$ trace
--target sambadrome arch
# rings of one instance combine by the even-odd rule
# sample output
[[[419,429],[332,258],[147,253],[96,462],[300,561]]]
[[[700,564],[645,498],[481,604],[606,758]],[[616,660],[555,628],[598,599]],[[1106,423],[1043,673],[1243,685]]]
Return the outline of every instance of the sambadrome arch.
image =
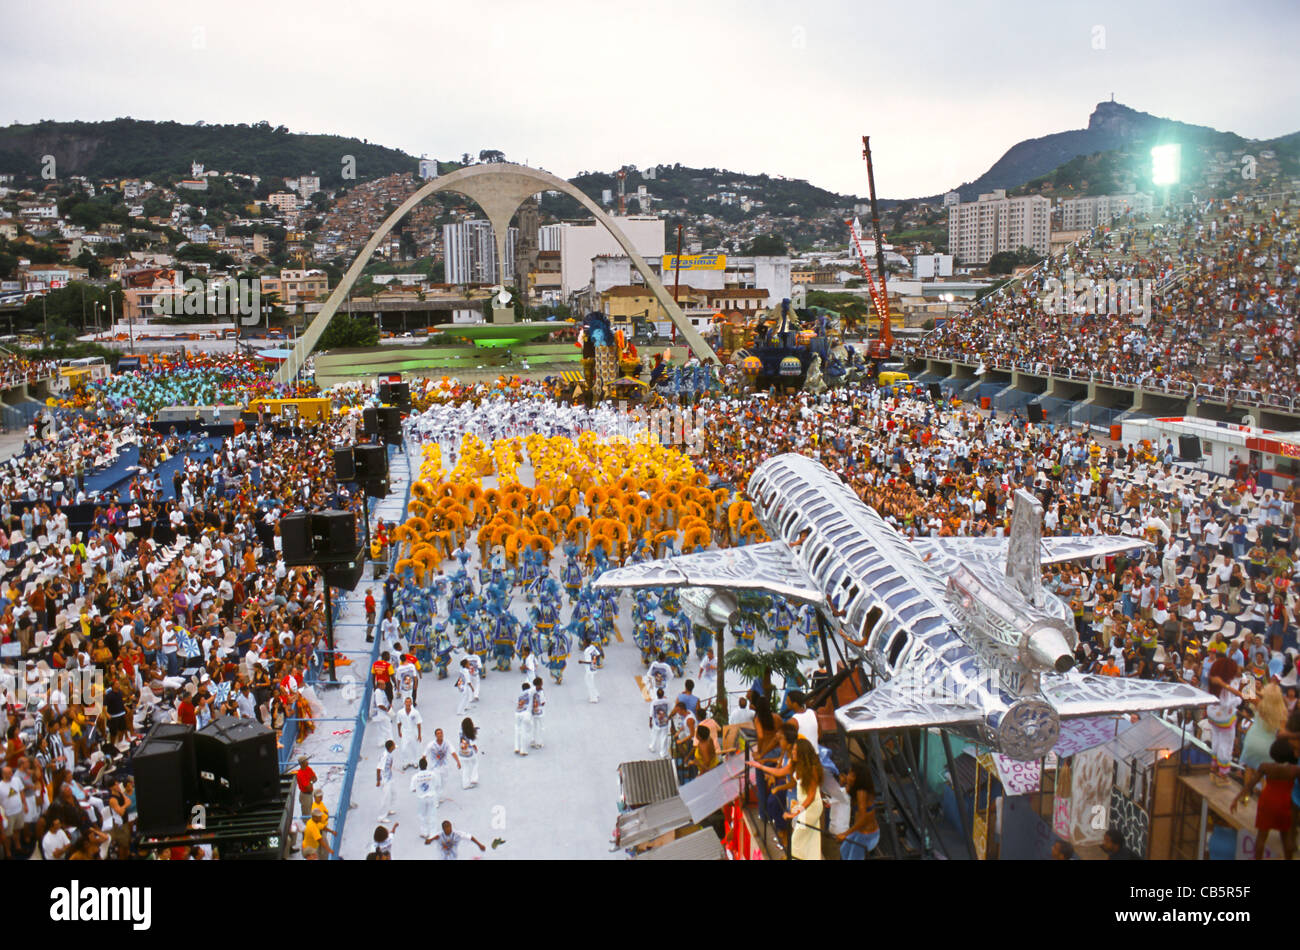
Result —
[[[695,354],[704,361],[717,362],[717,356],[690,323],[658,277],[653,273],[615,221],[587,196],[568,182],[546,172],[525,166],[505,163],[492,163],[466,167],[429,182],[408,197],[380,226],[366,244],[278,371],[277,381],[287,382],[293,379],[378,246],[398,222],[427,197],[438,192],[449,191],[461,194],[478,204],[488,217],[495,234],[498,268],[506,261],[505,246],[510,222],[523,201],[542,191],[559,191],[575,199],[603,225],[620,245]]]

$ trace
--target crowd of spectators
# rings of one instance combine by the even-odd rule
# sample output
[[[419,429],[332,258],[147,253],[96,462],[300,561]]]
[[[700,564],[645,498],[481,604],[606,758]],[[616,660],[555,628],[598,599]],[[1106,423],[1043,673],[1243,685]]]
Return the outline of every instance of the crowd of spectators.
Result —
[[[1289,407],[1300,391],[1294,368],[1300,345],[1297,305],[1300,300],[1300,227],[1295,196],[1208,201],[1169,209],[1141,222],[1131,218],[1094,230],[1061,254],[991,294],[919,341],[904,348],[908,354],[1018,368],[1031,373],[1076,374],[1125,385]],[[1153,289],[1151,314],[1120,314],[1118,304],[1109,299],[1098,307],[1084,308],[1068,295],[1052,295],[1049,280],[1066,281],[1068,275],[1097,282],[1147,281]]]
[[[34,424],[22,454],[2,464],[4,496],[0,501],[0,708],[4,709],[4,773],[0,780],[1,845],[7,857],[129,857],[133,848],[134,788],[113,774],[154,722],[180,721],[200,727],[219,715],[254,717],[275,730],[280,744],[290,740],[284,724],[294,719],[299,742],[321,711],[310,684],[323,660],[325,624],[323,594],[317,571],[284,566],[278,530],[280,512],[305,507],[356,509],[361,502],[332,481],[331,445],[353,435],[350,415],[319,424],[237,426],[234,436],[151,430],[140,406],[124,411],[102,400],[87,412],[59,412],[52,426]],[[88,494],[84,482],[127,445],[140,447],[140,464],[109,490]],[[218,388],[238,404],[265,390],[260,381],[245,389]],[[181,859],[213,856],[209,847],[158,855]]]
[[[1238,662],[1250,697],[1271,680],[1283,687],[1288,708],[1295,708],[1300,534],[1294,507],[1300,488],[1261,489],[1244,464],[1232,480],[1174,464],[1174,446],[1103,444],[1086,429],[1028,423],[1017,414],[995,418],[974,409],[952,408],[928,398],[875,390],[846,390],[776,402],[762,398],[705,402],[695,417],[708,471],[739,489],[765,457],[795,451],[823,461],[905,536],[1005,536],[1010,524],[1010,504],[1017,487],[1031,490],[1045,503],[1044,535],[1128,534],[1149,542],[1146,549],[1125,555],[1047,567],[1044,585],[1071,604],[1081,638],[1078,661],[1085,671],[1207,684],[1209,661],[1226,654]]]
[[[56,374],[59,370],[58,363],[52,360],[33,360],[20,355],[8,352],[0,352],[0,385],[11,386],[29,382],[36,382]]]

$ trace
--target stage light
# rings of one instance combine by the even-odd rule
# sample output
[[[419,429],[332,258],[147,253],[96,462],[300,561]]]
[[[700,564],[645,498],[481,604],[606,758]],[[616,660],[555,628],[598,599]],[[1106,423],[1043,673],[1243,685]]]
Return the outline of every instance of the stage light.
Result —
[[[1151,148],[1152,168],[1152,184],[1159,186],[1165,186],[1175,184],[1179,181],[1180,165],[1180,146],[1176,144],[1168,144]]]

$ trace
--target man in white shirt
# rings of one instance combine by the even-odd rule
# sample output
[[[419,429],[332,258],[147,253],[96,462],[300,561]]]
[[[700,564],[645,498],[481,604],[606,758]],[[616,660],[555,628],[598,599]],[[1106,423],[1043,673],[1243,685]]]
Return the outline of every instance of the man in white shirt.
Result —
[[[384,824],[386,819],[394,814],[393,808],[395,791],[393,781],[394,762],[396,745],[391,739],[386,742],[384,751],[381,755],[377,767],[377,776],[376,787],[381,788],[378,823]]]
[[[540,749],[545,746],[541,740],[543,734],[546,699],[543,692],[543,681],[541,677],[537,677],[533,681],[531,708],[532,725],[531,748]]]
[[[649,720],[650,734],[650,740],[648,751],[660,758],[668,758],[670,719],[672,704],[666,697],[663,688],[658,688],[655,694],[655,698],[651,703]]]
[[[45,860],[57,860],[62,859],[71,846],[71,839],[62,827],[61,819],[54,818],[51,823],[49,831],[44,835],[41,842],[42,856]]]
[[[416,766],[420,757],[420,748],[422,744],[422,717],[418,709],[413,708],[410,696],[404,699],[404,708],[399,711],[397,718],[397,728],[401,743],[402,770]]]
[[[373,720],[377,731],[379,744],[382,748],[393,738],[394,720],[390,701],[385,690],[376,688],[373,693],[376,710]]]
[[[0,809],[3,813],[5,830],[10,839],[11,855],[19,844],[19,840],[24,824],[24,785],[12,767],[6,766],[0,769]]]
[[[661,688],[666,689],[672,672],[671,668],[666,662],[665,653],[659,652],[654,663],[649,666],[647,673],[647,682],[652,690]]]
[[[514,741],[514,754],[528,756],[527,746],[531,738],[532,718],[531,714],[532,702],[532,688],[530,683],[524,682],[521,686],[520,691],[516,697]]]
[[[798,725],[799,736],[808,740],[816,750],[819,743],[819,726],[815,712],[806,706],[807,698],[805,694],[800,691],[792,691],[788,696],[788,700],[792,713],[792,717]]]
[[[577,662],[586,666],[585,681],[590,703],[596,703],[600,700],[596,684],[596,672],[603,657],[603,653],[598,646],[589,640],[584,639],[583,658]]]
[[[419,770],[411,777],[410,790],[417,796],[420,833],[426,845],[431,844],[438,829],[438,804],[443,783],[442,770],[429,768],[427,759],[421,758],[418,764]]]

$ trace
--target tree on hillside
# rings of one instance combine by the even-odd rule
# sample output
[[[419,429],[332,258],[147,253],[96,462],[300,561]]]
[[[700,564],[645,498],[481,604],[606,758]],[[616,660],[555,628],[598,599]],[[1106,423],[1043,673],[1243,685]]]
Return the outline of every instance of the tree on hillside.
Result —
[[[377,345],[379,338],[379,330],[365,317],[353,317],[346,314],[336,313],[318,341],[315,350],[327,350],[336,348],[369,347]]]
[[[788,251],[785,240],[780,234],[770,233],[756,236],[744,249],[742,253],[749,256],[785,256]]]
[[[1015,267],[1037,264],[1044,256],[1026,246],[1022,246],[1015,251],[1004,251],[993,255],[988,262],[987,269],[990,274],[1010,274]]]

